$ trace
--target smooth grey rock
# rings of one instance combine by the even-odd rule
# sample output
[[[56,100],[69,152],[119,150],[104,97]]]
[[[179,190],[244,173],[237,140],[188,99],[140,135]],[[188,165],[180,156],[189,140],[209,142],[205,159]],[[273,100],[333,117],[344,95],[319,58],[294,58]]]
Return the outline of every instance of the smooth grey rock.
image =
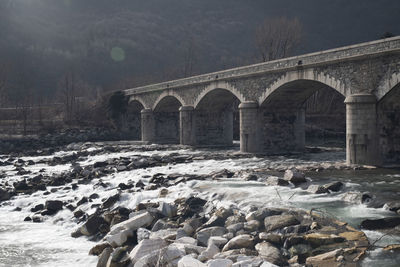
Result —
[[[267,232],[272,231],[286,227],[291,225],[295,225],[301,223],[292,215],[278,215],[274,216],[270,216],[265,218],[264,221],[265,229]]]
[[[176,237],[177,229],[165,229],[154,232],[151,232],[150,237],[150,239],[155,239],[159,238],[164,239],[175,239]]]
[[[185,256],[178,261],[178,267],[207,267],[207,265],[206,265],[194,258],[188,255],[189,256]]]
[[[233,263],[234,262],[228,259],[215,259],[207,262],[207,266],[210,267],[232,267]]]
[[[169,203],[161,202],[159,208],[158,208],[162,214],[166,217],[170,217],[169,218],[173,217],[177,215],[177,207],[174,205]]]
[[[320,185],[310,185],[307,190],[309,192],[314,194],[318,194],[329,193],[328,188],[327,190],[324,186]]]
[[[130,253],[129,256],[133,264],[137,262],[139,259],[148,255],[155,251],[156,251],[168,246],[168,243],[162,239],[144,239],[146,240],[142,240]]]
[[[227,229],[223,227],[215,226],[216,227],[211,227],[200,230],[196,235],[196,239],[197,239],[200,245],[207,246],[208,242],[208,239],[212,236],[221,236],[227,233]]]
[[[106,247],[102,252],[99,257],[98,263],[97,263],[96,267],[106,267],[107,265],[108,260],[110,256],[113,251],[113,249],[109,247]]]
[[[215,245],[212,243],[210,243],[205,251],[204,251],[198,256],[198,260],[202,261],[203,262],[213,258],[216,254],[220,252],[219,248]]]
[[[292,170],[286,170],[284,175],[284,179],[293,183],[293,184],[297,184],[306,182],[305,175],[305,174],[295,169],[290,169]]]
[[[212,244],[211,243],[215,245],[220,248],[225,245],[228,241],[229,240],[223,237],[215,236],[211,237],[210,237],[208,241],[208,245]]]
[[[252,248],[254,244],[254,239],[251,235],[243,234],[244,235],[240,235],[233,238],[223,247],[222,252],[224,252],[228,250],[240,248]]]
[[[182,237],[178,239],[173,243],[177,243],[188,244],[197,246],[198,241],[195,239],[191,237]]]
[[[258,243],[255,247],[255,248],[259,254],[260,257],[267,261],[277,265],[283,265],[285,262],[281,254],[280,250],[271,244],[267,242],[261,242],[263,243]]]

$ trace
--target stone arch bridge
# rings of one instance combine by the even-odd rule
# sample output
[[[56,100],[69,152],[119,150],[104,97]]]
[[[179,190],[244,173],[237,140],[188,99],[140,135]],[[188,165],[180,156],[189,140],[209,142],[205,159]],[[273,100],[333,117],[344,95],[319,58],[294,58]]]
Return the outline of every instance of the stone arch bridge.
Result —
[[[342,95],[346,106],[346,152],[348,164],[362,164],[379,165],[400,163],[400,37],[386,39],[370,42],[258,64],[172,81],[125,90],[130,99],[130,116],[136,117],[138,137],[143,141],[165,143],[177,143],[196,146],[207,145],[232,145],[233,135],[233,109],[239,107],[240,121],[240,148],[242,152],[257,153],[279,153],[304,150],[305,144],[305,126],[304,104],[307,99],[318,90],[333,90]]]

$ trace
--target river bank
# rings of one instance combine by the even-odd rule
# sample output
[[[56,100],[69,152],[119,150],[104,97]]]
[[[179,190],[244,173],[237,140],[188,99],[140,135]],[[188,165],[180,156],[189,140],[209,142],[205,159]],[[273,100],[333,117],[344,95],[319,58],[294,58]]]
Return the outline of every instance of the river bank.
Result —
[[[280,265],[302,265],[325,252],[336,251],[329,259],[351,262],[360,255],[356,264],[370,266],[388,259],[385,253],[390,253],[388,266],[400,259],[397,252],[383,252],[382,247],[400,241],[394,219],[383,229],[366,230],[364,235],[359,227],[365,219],[396,217],[400,171],[367,169],[362,167],[350,168],[344,165],[344,151],[321,151],[294,156],[256,157],[231,150],[204,149],[198,150],[176,146],[136,145],[129,143],[98,143],[72,144],[47,153],[3,155],[0,159],[1,212],[8,215],[1,221],[0,242],[4,248],[0,253],[0,258],[16,266],[24,266],[30,258],[36,266],[96,266],[99,260],[105,262],[114,259],[113,266],[123,266],[139,260],[146,249],[168,251],[165,255],[174,255],[163,262],[173,267],[186,253],[208,265],[214,264],[208,261],[224,258],[227,265],[249,260],[258,266],[268,261]],[[217,244],[202,240],[201,232],[217,226],[219,230]],[[10,241],[9,232],[19,233],[20,241]],[[101,258],[86,255],[97,244],[96,254]],[[389,230],[392,234],[373,244],[375,240]],[[118,243],[106,245],[125,235],[127,240],[119,239]],[[331,216],[349,223],[335,223]],[[26,242],[26,233],[35,233],[30,239]],[[278,228],[269,224],[275,220],[279,221]],[[199,221],[194,227],[187,220]],[[292,178],[289,171],[297,168]],[[363,224],[370,229],[373,222]],[[254,217],[254,212],[262,212],[258,217]],[[193,260],[186,255],[184,261]],[[150,263],[154,256],[146,258]],[[194,230],[185,228],[189,224]]]

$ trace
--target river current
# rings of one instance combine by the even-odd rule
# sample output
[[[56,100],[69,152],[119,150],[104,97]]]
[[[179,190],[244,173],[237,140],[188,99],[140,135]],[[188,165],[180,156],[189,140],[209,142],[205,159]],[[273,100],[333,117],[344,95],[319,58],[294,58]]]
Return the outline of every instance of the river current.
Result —
[[[169,193],[163,201],[172,201],[179,197],[199,196],[221,206],[237,205],[245,210],[249,205],[279,207],[290,207],[319,210],[357,227],[363,219],[396,215],[384,208],[373,208],[350,197],[365,191],[374,196],[374,201],[386,202],[393,200],[400,201],[400,169],[386,169],[346,170],[340,168],[344,165],[345,152],[340,151],[306,154],[301,156],[285,157],[263,157],[208,159],[204,155],[212,153],[225,153],[237,154],[237,150],[194,150],[178,147],[166,150],[149,149],[145,152],[132,146],[129,151],[101,153],[80,160],[81,166],[112,158],[156,155],[164,157],[175,154],[192,156],[193,161],[189,163],[181,163],[115,173],[101,178],[102,182],[109,184],[107,188],[96,186],[100,179],[93,179],[90,184],[82,184],[75,190],[68,190],[63,187],[47,187],[53,194],[45,195],[41,192],[36,192],[30,195],[20,195],[0,204],[0,266],[96,266],[97,257],[89,256],[88,252],[96,243],[85,237],[73,238],[69,235],[79,226],[72,212],[65,209],[41,223],[24,222],[24,218],[31,215],[30,208],[34,205],[56,199],[64,201],[74,200],[96,193],[102,197],[79,207],[89,214],[94,212],[93,204],[100,204],[101,200],[116,193],[118,185],[123,182],[140,180],[144,182],[155,173],[174,174],[207,174],[225,169],[235,171],[264,168],[269,175],[283,176],[281,169],[313,167],[324,171],[307,172],[307,178],[315,183],[324,184],[333,181],[341,181],[344,185],[344,189],[336,193],[318,195],[307,192],[304,187],[290,187],[268,186],[262,181],[247,181],[238,177],[215,180],[197,181],[195,180],[168,188]],[[368,252],[367,256],[362,262],[362,266],[397,266],[400,261],[400,253],[384,252],[380,247]],[[159,190],[150,190],[133,194],[123,193],[118,205],[133,209],[140,202],[159,198]],[[36,175],[40,172],[46,174],[68,172],[72,167],[70,163],[54,166],[38,163],[24,168],[31,171],[27,178]],[[58,152],[49,156],[23,157],[23,159],[38,162],[43,159],[68,155],[83,149],[93,151],[100,148],[101,144],[75,145],[71,150]],[[400,235],[387,235],[383,237],[384,233],[376,231],[365,231],[371,242],[381,238],[375,245],[383,246],[400,242]],[[4,174],[2,181],[10,184],[21,179],[12,165],[0,166],[0,173]],[[9,158],[4,154],[3,159]]]

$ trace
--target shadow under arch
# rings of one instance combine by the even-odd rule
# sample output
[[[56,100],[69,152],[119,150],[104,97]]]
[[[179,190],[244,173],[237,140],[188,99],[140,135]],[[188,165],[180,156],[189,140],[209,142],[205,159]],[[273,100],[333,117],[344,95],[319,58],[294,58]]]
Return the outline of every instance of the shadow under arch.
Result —
[[[238,108],[240,101],[235,94],[233,94],[230,90],[219,88],[214,88],[201,97],[199,101],[195,106],[194,115],[195,113],[195,138],[197,146],[229,146],[233,144],[233,140],[239,140],[239,115]]]
[[[155,131],[155,138],[157,142],[164,143],[178,144],[180,142],[179,137],[180,126],[179,119],[179,109],[182,105],[182,103],[179,99],[174,96],[170,95],[166,95],[160,99],[155,104],[153,111],[154,115]]]
[[[261,143],[264,151],[275,154],[298,152],[304,151],[306,144],[306,135],[308,136],[307,141],[312,141],[311,144],[324,143],[330,138],[338,139],[341,147],[345,146],[345,106],[344,102],[345,96],[339,91],[326,84],[319,81],[306,79],[299,79],[289,81],[285,83],[281,82],[261,98],[259,113]]]
[[[131,99],[128,104],[127,113],[127,134],[130,140],[141,140],[141,111],[145,108],[141,101],[135,99]]]
[[[379,141],[379,147],[382,165],[393,165],[400,166],[400,82],[392,87],[386,94],[381,97],[377,104],[378,131]]]

